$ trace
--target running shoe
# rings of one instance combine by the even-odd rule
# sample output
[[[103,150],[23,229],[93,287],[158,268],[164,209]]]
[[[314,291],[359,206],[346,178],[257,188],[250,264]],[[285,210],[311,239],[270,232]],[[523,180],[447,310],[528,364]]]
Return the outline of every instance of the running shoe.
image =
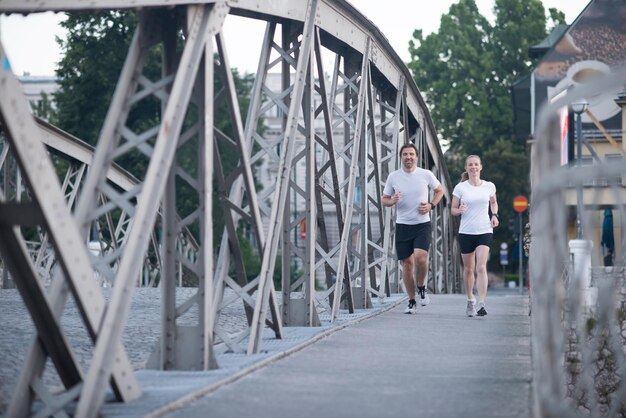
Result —
[[[477,315],[477,313],[475,307],[476,301],[474,300],[468,300],[467,303],[466,313],[468,317],[472,317]]]
[[[481,301],[478,305],[479,308],[477,312],[477,316],[486,316],[487,314],[487,312],[485,308],[485,304],[482,302]]]
[[[407,307],[404,313],[407,314],[416,314],[417,312],[417,304],[415,300],[414,299],[410,299]]]
[[[425,287],[422,289],[418,288],[419,300],[421,306],[427,306],[430,302],[430,298],[427,292]]]

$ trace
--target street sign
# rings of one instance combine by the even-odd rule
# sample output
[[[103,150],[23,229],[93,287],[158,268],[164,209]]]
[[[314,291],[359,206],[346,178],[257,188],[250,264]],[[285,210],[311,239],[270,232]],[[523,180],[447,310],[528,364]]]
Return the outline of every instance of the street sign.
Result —
[[[503,267],[507,265],[508,265],[508,244],[506,243],[501,243],[500,248],[500,263]]]
[[[508,251],[507,247],[504,246],[507,244],[503,243],[501,247],[500,254],[500,263],[502,266],[506,266],[509,264],[508,259]]]
[[[523,244],[522,213],[527,210],[528,205],[528,201],[525,196],[519,195],[514,198],[513,205],[514,210],[518,213],[518,218],[519,232],[517,235],[518,240],[519,262],[519,277],[518,279],[519,283],[520,293],[523,293],[523,261],[522,250]]]
[[[525,211],[527,209],[528,205],[528,201],[525,196],[519,195],[514,198],[513,205],[513,207],[515,211],[521,213]]]

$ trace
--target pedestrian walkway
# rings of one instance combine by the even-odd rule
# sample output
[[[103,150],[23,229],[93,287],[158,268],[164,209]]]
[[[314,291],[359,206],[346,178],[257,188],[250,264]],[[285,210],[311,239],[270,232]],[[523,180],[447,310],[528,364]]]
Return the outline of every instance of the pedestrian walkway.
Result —
[[[201,416],[224,417],[327,417],[529,417],[530,374],[530,331],[527,296],[499,295],[491,289],[487,307],[488,315],[482,319],[465,317],[465,297],[461,295],[433,295],[430,306],[419,307],[416,315],[403,314],[407,301],[402,295],[394,295],[380,303],[375,297],[373,309],[357,310],[354,314],[342,313],[338,321],[330,323],[328,317],[321,316],[322,327],[284,327],[285,337],[277,341],[270,330],[266,330],[261,353],[251,356],[230,353],[218,355],[219,369],[208,371],[163,371],[139,369],[136,373],[143,392],[142,397],[129,403],[112,402],[112,394],[101,410],[102,417],[190,417]],[[138,303],[151,296],[150,291],[140,291],[136,296],[130,329],[133,321],[142,322],[145,334],[158,334],[158,320],[153,320],[159,305]],[[126,350],[138,365],[153,345],[149,338],[125,339]],[[3,301],[8,324],[20,325],[27,316],[16,302],[17,293],[8,298],[4,290]],[[21,359],[1,360],[0,377],[11,386],[22,363]],[[28,333],[2,332],[18,329],[6,326],[0,330],[0,342],[6,353],[16,353],[10,350],[19,334],[28,342]],[[68,315],[65,322],[78,321],[78,315]]]
[[[393,308],[327,336],[285,358],[275,361],[191,403],[182,402],[171,404],[164,416],[173,417],[213,416],[218,417],[296,417],[300,418],[341,417],[530,417],[530,390],[531,372],[528,298],[521,296],[492,296],[487,303],[488,315],[482,319],[465,317],[465,297],[461,295],[434,295],[429,307],[420,307],[417,315],[404,315],[405,302],[396,304]]]

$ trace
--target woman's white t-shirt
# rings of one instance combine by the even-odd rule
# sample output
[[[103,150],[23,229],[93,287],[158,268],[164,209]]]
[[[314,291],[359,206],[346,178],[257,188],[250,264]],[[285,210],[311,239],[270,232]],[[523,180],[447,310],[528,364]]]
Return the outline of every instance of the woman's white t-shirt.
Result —
[[[459,199],[460,203],[464,203],[467,207],[466,212],[461,215],[461,220],[459,229],[459,233],[465,234],[478,235],[489,233],[493,233],[493,229],[491,225],[491,220],[488,213],[490,198],[495,195],[496,191],[495,184],[489,181],[481,180],[480,186],[473,186],[468,181],[464,181],[456,185],[453,191],[453,195]]]
[[[429,190],[437,188],[440,183],[431,171],[417,167],[413,171],[408,173],[401,169],[395,171],[389,174],[383,192],[384,195],[392,196],[397,192],[401,192],[401,197],[397,204],[396,223],[410,225],[414,225],[430,221],[430,213],[420,214],[418,208],[420,204],[429,202]]]

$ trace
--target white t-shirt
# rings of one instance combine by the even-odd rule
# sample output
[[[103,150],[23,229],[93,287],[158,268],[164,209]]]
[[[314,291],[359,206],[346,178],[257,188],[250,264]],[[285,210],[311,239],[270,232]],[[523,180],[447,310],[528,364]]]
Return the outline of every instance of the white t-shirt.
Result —
[[[408,173],[401,169],[395,171],[389,174],[383,192],[384,195],[392,196],[397,192],[401,192],[401,197],[397,204],[396,223],[412,225],[423,223],[430,221],[430,213],[419,214],[418,208],[421,203],[429,203],[429,190],[438,187],[440,183],[431,171],[416,167],[413,172]]]
[[[468,181],[464,181],[456,185],[452,194],[458,198],[460,202],[467,204],[467,209],[465,213],[461,215],[461,220],[459,229],[459,233],[475,235],[479,235],[489,233],[493,233],[493,229],[491,225],[491,220],[488,213],[490,198],[496,194],[496,188],[494,183],[485,180],[481,180],[480,186],[473,186]]]

